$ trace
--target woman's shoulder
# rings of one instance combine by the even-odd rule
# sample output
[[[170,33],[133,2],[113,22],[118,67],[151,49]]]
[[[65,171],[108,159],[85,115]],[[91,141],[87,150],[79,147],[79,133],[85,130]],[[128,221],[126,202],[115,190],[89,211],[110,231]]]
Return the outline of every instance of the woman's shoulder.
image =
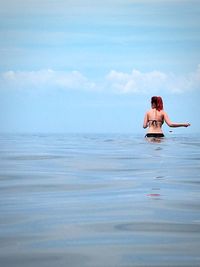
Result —
[[[167,113],[163,110],[161,110],[158,112],[162,115],[165,115]]]
[[[153,109],[150,109],[146,112],[149,114],[153,112]]]

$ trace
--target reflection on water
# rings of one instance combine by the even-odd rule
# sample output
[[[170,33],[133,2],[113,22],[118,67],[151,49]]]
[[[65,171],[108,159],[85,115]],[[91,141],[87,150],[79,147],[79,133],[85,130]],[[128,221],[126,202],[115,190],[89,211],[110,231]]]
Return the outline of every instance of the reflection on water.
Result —
[[[82,134],[77,135],[0,135],[0,263],[2,267],[41,266],[100,267],[157,266],[172,266],[191,267],[200,266],[199,248],[200,244],[200,187],[200,138],[196,136],[171,136],[159,142],[149,142],[141,136],[126,135]]]

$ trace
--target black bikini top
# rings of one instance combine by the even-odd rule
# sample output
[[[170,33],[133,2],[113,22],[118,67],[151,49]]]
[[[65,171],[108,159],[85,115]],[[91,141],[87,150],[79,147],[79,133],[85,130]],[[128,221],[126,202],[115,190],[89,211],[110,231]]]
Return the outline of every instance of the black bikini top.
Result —
[[[157,126],[157,124],[159,121],[162,125],[163,123],[163,121],[157,120],[150,120],[149,119],[149,123],[151,121],[152,123],[152,125]]]

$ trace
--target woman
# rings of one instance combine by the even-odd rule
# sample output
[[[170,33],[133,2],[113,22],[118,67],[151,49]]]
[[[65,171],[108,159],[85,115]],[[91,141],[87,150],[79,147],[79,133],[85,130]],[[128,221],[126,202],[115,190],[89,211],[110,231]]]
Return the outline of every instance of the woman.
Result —
[[[151,99],[151,108],[145,115],[144,119],[143,128],[145,128],[149,127],[146,137],[158,137],[156,138],[164,137],[164,135],[162,131],[162,125],[164,122],[165,121],[168,126],[171,127],[187,127],[191,125],[188,123],[175,123],[171,122],[167,114],[163,109],[163,102],[161,97],[157,96],[153,96]]]

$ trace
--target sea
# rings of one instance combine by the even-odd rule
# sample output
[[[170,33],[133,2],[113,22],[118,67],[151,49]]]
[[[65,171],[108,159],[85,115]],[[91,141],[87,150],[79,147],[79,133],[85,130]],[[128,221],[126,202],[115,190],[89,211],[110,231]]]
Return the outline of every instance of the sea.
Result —
[[[85,134],[0,134],[0,266],[5,267],[171,267],[200,267],[200,135],[170,134],[162,139],[145,139],[142,134]]]

